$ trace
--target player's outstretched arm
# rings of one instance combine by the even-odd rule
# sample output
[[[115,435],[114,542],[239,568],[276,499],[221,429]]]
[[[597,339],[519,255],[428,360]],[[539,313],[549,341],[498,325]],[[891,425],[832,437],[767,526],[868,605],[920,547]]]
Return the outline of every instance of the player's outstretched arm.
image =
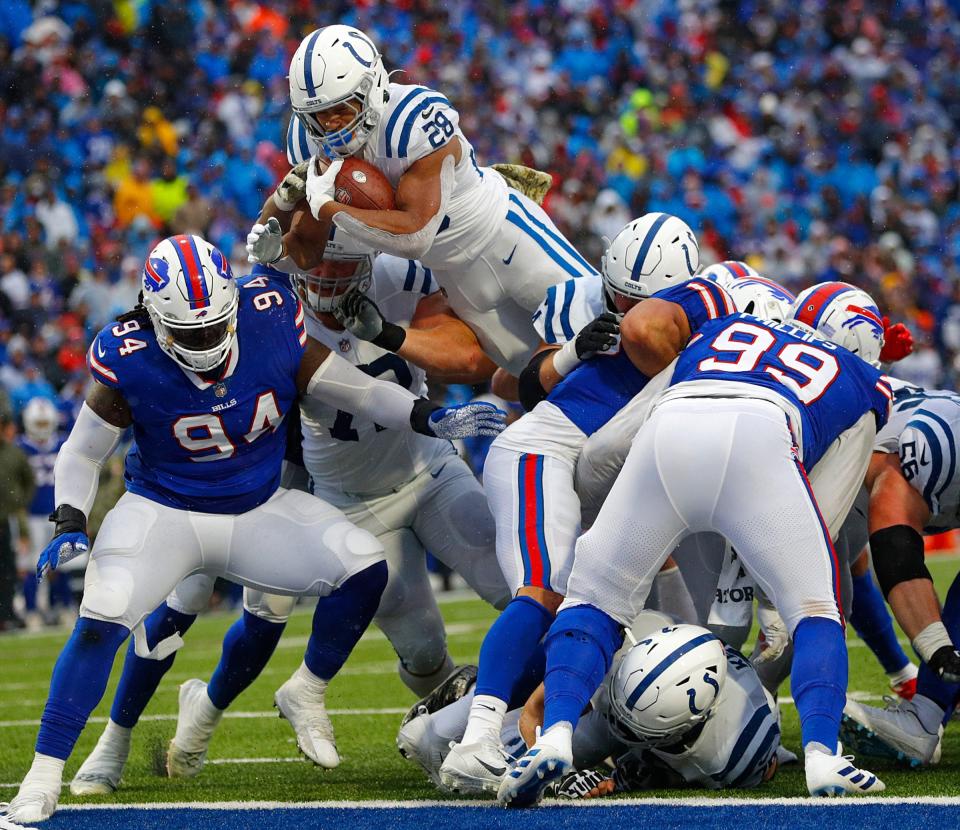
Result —
[[[441,407],[427,398],[419,398],[399,385],[370,377],[317,341],[309,337],[297,376],[297,384],[301,395],[316,397],[347,412],[367,417],[388,428],[409,429],[429,436],[452,439],[483,435],[491,436],[499,434],[505,426],[505,413],[490,404],[477,402],[451,407]]]
[[[59,451],[54,469],[54,491],[56,508],[50,519],[56,523],[54,537],[41,553],[37,565],[38,580],[49,570],[87,551],[89,546],[86,528],[87,517],[96,497],[101,469],[118,444],[124,431],[132,422],[128,405],[120,392],[95,382],[82,408],[67,440]]]
[[[385,320],[375,302],[363,293],[353,290],[343,297],[334,312],[340,323],[358,338],[369,341],[382,348],[394,352],[430,373],[431,377],[447,382],[458,383],[477,383],[490,379],[497,367],[484,353],[474,331],[456,315],[441,292],[436,292],[420,300],[409,327],[405,328]]]
[[[960,657],[942,622],[940,604],[930,575],[925,565],[922,531],[930,516],[930,509],[920,494],[907,479],[901,468],[899,456],[895,453],[874,452],[865,481],[870,496],[869,517],[870,547],[878,582],[899,623],[910,638],[916,650],[934,672],[948,682],[960,682]]]
[[[681,306],[672,302],[651,298],[639,303],[627,312],[621,323],[621,345],[637,369],[651,378],[668,366],[684,348],[691,335],[690,324]]]

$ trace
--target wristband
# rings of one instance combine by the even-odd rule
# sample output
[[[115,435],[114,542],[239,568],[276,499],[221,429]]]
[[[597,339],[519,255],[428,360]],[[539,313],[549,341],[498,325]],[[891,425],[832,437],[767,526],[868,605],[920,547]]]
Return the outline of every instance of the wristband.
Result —
[[[561,377],[565,377],[579,365],[580,359],[577,354],[575,340],[569,340],[563,347],[553,353],[553,368]]]
[[[381,348],[391,352],[397,352],[402,346],[405,340],[407,333],[405,328],[390,322],[384,320],[381,332],[374,338],[370,342]]]
[[[442,408],[427,398],[420,397],[413,404],[409,418],[411,427],[417,433],[433,436],[434,432],[429,425],[429,418],[434,412]]]
[[[939,621],[926,626],[912,641],[913,646],[924,662],[929,662],[936,651],[945,646],[954,647],[951,639],[943,623]]]
[[[272,196],[273,201],[276,207],[280,210],[287,213],[293,211],[296,206],[296,203],[291,203],[284,200],[279,196],[278,192],[275,191]]]
[[[86,516],[82,511],[68,504],[61,504],[48,516],[49,521],[56,522],[55,527],[54,536],[73,532],[86,533]]]

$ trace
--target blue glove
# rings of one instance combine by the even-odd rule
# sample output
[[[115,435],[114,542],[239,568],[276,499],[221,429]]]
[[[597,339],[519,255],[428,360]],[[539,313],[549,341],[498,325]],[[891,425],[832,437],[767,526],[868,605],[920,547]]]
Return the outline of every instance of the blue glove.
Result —
[[[46,573],[57,568],[61,563],[65,563],[89,551],[89,540],[85,532],[70,532],[59,534],[52,539],[40,554],[37,565],[37,578],[40,582]]]
[[[505,429],[506,413],[492,404],[485,402],[472,402],[464,404],[436,409],[430,415],[427,421],[428,428],[437,437],[451,440],[479,436],[496,436]]]

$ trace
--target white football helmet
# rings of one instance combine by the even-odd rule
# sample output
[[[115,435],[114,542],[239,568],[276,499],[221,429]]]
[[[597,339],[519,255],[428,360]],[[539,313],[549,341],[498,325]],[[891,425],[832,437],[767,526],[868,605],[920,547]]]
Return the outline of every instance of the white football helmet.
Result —
[[[342,297],[352,287],[364,293],[369,287],[372,280],[373,264],[378,252],[355,240],[333,224],[330,236],[319,265],[307,272],[292,266],[289,271],[291,284],[306,308],[312,314],[333,312]]]
[[[352,156],[360,150],[378,123],[386,108],[389,79],[377,47],[367,35],[354,27],[338,24],[316,30],[303,39],[291,61],[288,77],[292,109],[329,158]],[[315,118],[318,112],[349,102],[356,111],[356,117],[346,126],[334,132],[327,133]]]
[[[698,275],[717,282],[725,288],[729,288],[735,281],[748,277],[760,277],[759,273],[745,262],[728,260],[711,265],[705,269]]]
[[[673,743],[695,726],[707,719],[722,690],[726,678],[727,662],[723,645],[717,637],[705,628],[688,624],[678,624],[661,628],[642,639],[625,655],[609,683],[610,727],[617,737],[627,743],[644,746],[660,746]]]
[[[739,312],[749,314],[769,322],[780,323],[786,319],[796,298],[792,293],[778,284],[757,274],[756,276],[735,279],[725,285]]]
[[[618,294],[634,299],[646,298],[663,289],[690,280],[700,268],[700,258],[697,240],[688,225],[676,216],[663,213],[648,213],[631,222],[621,230],[609,245],[602,258],[601,273],[608,296]]]
[[[38,443],[45,443],[51,439],[57,429],[59,418],[59,414],[55,405],[48,398],[40,397],[35,397],[30,399],[24,408],[22,417],[26,434],[30,439]]]
[[[880,354],[884,341],[884,328],[881,314],[874,300],[864,291],[844,282],[824,282],[807,289],[798,296],[791,309],[788,321],[800,325],[816,332],[822,337],[847,349],[875,367],[880,365]]]
[[[235,339],[239,296],[230,265],[225,256],[209,242],[196,235],[177,235],[162,240],[149,254],[142,273],[142,301],[150,316],[159,347],[181,367],[200,372],[214,369],[227,357]]]

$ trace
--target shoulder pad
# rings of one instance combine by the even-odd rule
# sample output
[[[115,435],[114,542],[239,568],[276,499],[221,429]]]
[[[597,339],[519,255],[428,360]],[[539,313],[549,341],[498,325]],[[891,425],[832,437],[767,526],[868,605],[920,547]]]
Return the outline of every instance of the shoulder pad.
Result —
[[[921,409],[914,414],[899,435],[899,453],[901,472],[914,489],[921,494],[934,515],[940,512],[940,498],[952,482],[956,471],[956,441],[950,425],[935,413]]]
[[[416,160],[444,146],[453,136],[458,125],[459,115],[445,96],[426,87],[418,86],[399,86],[391,88],[391,98],[384,133],[384,151],[387,158],[403,158]]]
[[[87,361],[91,374],[96,381],[115,389],[121,389],[125,371],[144,356],[148,354],[156,344],[155,338],[151,330],[140,329],[138,321],[133,320],[126,323],[113,322],[104,327],[96,336],[91,344],[87,354]]]
[[[318,152],[318,145],[308,134],[303,124],[295,114],[291,114],[286,137],[286,152],[288,163],[293,166],[308,160]]]
[[[561,344],[573,339],[580,330],[602,313],[606,309],[602,279],[599,275],[589,275],[581,277],[573,278],[549,287],[543,301],[534,314],[532,319],[534,327],[546,344]]]

